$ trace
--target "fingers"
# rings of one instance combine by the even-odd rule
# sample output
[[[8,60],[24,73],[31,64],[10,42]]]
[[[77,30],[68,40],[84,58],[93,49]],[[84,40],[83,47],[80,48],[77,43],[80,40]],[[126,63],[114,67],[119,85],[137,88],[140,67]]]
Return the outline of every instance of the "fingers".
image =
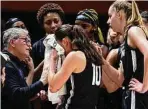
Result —
[[[134,81],[130,81],[129,85],[130,84],[136,84],[136,82]]]
[[[2,68],[2,73],[1,78],[2,84],[4,84],[5,78],[5,74],[6,76],[5,71],[5,67]]]
[[[102,54],[102,49],[100,45],[92,41],[90,43],[95,47],[100,54]]]
[[[46,94],[47,93],[43,90],[41,90],[40,93],[42,96]]]
[[[55,49],[54,48],[52,52],[55,57],[57,54],[57,50]]]
[[[137,79],[133,78],[130,80],[136,83],[140,83],[139,82]]]
[[[137,86],[135,82],[134,81],[130,81],[129,86],[129,90],[133,90],[136,91],[138,87]]]
[[[130,82],[129,87],[136,87],[136,84],[135,83],[131,83]]]
[[[139,81],[134,78],[133,77],[129,83],[129,87],[135,87],[135,86]]]
[[[50,59],[56,61],[58,57],[56,49],[52,49]]]
[[[40,96],[40,99],[43,100],[47,99],[47,96],[45,90],[41,90],[39,94],[38,92],[38,96]]]
[[[133,77],[129,83],[129,90],[133,90],[137,92],[141,93],[141,92],[143,85],[143,84],[136,79],[134,78]]]
[[[136,79],[134,78],[133,77],[129,83],[130,84],[136,84],[141,83]]]
[[[138,90],[134,87],[130,87],[132,88],[129,88],[129,90],[134,90],[134,91]]]
[[[25,60],[23,60],[27,65],[31,60],[32,59],[29,55],[29,57],[25,58]]]
[[[26,59],[29,61],[33,60],[32,59],[30,56]]]
[[[133,77],[129,83],[129,87],[136,87],[136,84],[137,86],[140,82],[136,79],[134,78]]]

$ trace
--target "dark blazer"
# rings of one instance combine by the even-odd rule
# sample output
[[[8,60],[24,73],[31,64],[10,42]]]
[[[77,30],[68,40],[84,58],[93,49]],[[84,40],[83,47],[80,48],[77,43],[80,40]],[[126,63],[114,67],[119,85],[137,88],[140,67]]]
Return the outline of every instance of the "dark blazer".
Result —
[[[41,81],[38,81],[33,84],[29,86],[27,84],[24,77],[24,74],[26,70],[23,67],[22,61],[21,63],[18,58],[9,53],[8,54],[10,58],[11,62],[8,61],[5,66],[5,72],[6,74],[4,86],[2,89],[2,109],[31,109],[30,100],[33,97],[42,89],[43,89],[43,85]],[[13,65],[14,64],[16,65]]]
[[[43,40],[46,38],[44,37],[42,38],[33,44],[31,54],[34,64],[35,67],[37,67],[44,59],[45,47],[43,43]],[[38,81],[41,75],[42,71],[43,70],[39,71],[35,74],[35,76],[33,82],[37,81],[37,79]]]

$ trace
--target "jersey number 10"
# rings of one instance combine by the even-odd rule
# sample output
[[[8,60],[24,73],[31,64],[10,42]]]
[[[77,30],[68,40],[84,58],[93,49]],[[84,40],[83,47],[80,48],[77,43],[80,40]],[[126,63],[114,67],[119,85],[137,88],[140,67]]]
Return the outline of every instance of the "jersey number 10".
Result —
[[[96,85],[99,86],[100,85],[101,77],[101,67],[99,66],[95,66],[97,65],[92,64],[93,70],[93,76],[92,81],[92,85]]]

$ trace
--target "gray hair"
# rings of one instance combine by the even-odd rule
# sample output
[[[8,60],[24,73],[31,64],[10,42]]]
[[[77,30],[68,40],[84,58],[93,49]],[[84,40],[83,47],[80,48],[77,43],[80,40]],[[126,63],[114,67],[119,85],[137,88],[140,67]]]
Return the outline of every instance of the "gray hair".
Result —
[[[19,38],[22,33],[24,33],[28,34],[28,31],[24,29],[20,28],[12,28],[5,30],[3,36],[3,41],[4,49],[7,50],[8,48],[8,47],[10,40]]]

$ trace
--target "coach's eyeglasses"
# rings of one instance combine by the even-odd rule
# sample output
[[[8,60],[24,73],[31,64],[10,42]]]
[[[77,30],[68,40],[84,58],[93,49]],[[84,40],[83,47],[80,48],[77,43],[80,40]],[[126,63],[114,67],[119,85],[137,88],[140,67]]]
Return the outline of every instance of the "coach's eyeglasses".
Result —
[[[24,43],[25,41],[26,44],[30,44],[31,42],[30,38],[25,37],[27,38],[20,37],[17,39],[22,39]]]

